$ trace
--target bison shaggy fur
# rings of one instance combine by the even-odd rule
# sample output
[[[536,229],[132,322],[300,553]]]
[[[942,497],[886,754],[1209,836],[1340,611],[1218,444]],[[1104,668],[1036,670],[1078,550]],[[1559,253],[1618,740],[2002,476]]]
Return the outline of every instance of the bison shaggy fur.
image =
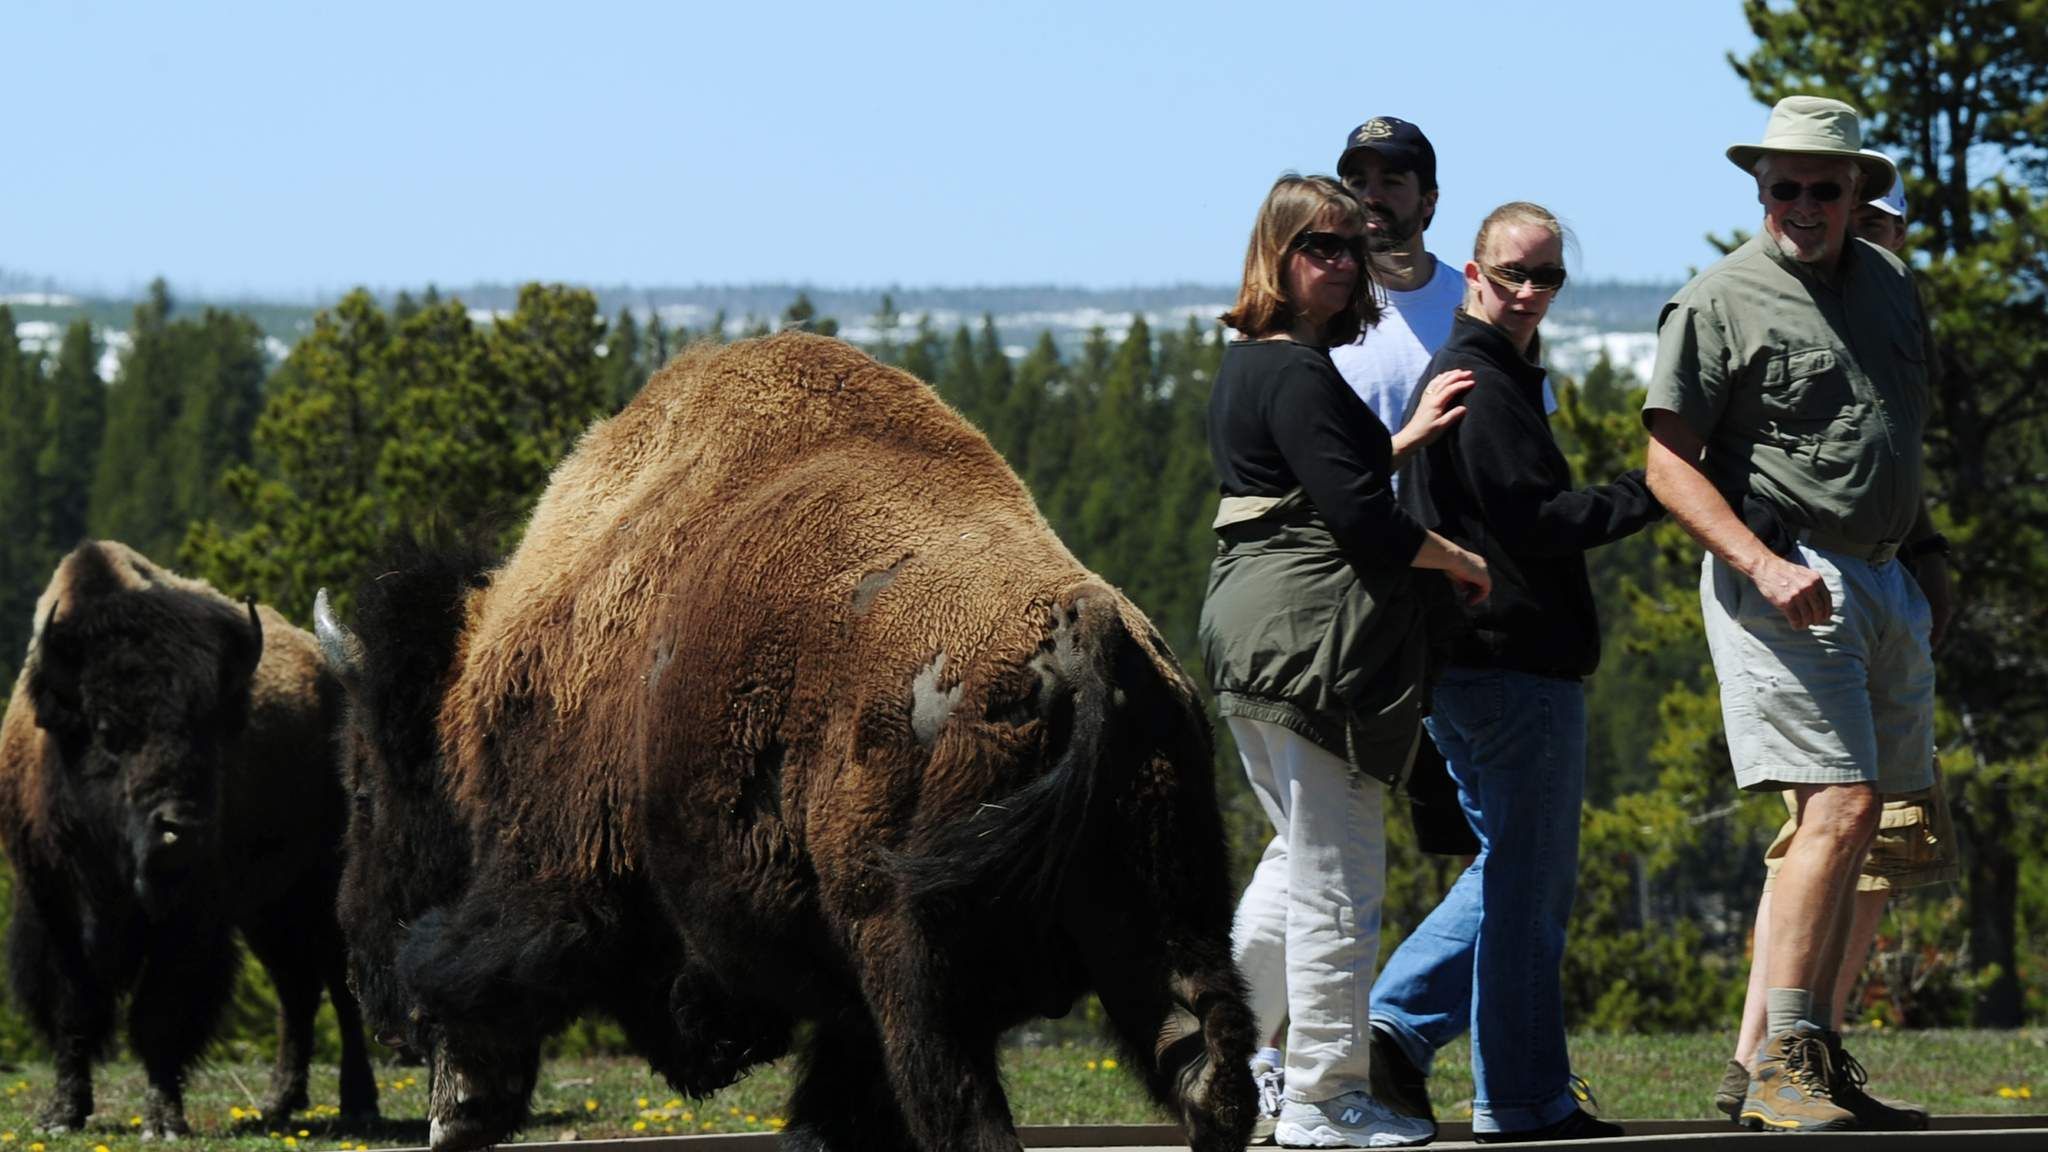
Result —
[[[631,997],[662,1010],[671,1078],[692,1091],[782,1047],[796,1022],[809,1022],[785,1144],[802,1149],[1018,1149],[995,1061],[999,1033],[1094,991],[1148,1089],[1183,1117],[1195,1149],[1241,1148],[1255,1113],[1247,1065],[1255,1032],[1229,952],[1231,905],[1207,722],[1198,695],[1141,612],[1067,552],[991,445],[918,380],[835,340],[790,333],[725,347],[698,347],[662,369],[621,414],[593,428],[556,472],[515,555],[462,598],[435,683],[434,773],[471,854],[460,897],[418,919],[395,949],[393,977],[436,1044],[435,1146],[469,1148],[504,1137],[521,1119],[543,1033],[564,1023],[575,993],[616,980],[620,942],[650,915],[666,925]],[[378,657],[365,642],[344,662],[357,697]],[[361,745],[402,743],[370,732]]]

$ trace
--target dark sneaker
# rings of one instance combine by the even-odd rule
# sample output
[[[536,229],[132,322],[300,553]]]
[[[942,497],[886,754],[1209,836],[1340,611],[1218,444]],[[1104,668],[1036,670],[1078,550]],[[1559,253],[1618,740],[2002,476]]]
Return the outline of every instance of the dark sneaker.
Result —
[[[1860,1127],[1873,1131],[1921,1131],[1929,1128],[1929,1115],[1925,1110],[1904,1102],[1886,1101],[1870,1095],[1865,1090],[1867,1073],[1861,1064],[1843,1048],[1839,1032],[1828,1031],[1826,1035],[1829,1045],[1834,1078],[1831,1085],[1834,1101],[1854,1115]]]
[[[1392,1033],[1376,1026],[1370,1029],[1369,1077],[1371,1095],[1399,1114],[1425,1120],[1434,1126],[1436,1119],[1428,1092],[1426,1076],[1409,1058]]]
[[[1750,1071],[1740,1060],[1730,1059],[1725,1067],[1723,1079],[1714,1095],[1714,1107],[1733,1122],[1741,1124],[1740,1115],[1751,1077]]]
[[[1617,1138],[1625,1134],[1621,1125],[1597,1119],[1582,1109],[1577,1108],[1560,1121],[1541,1128],[1506,1132],[1474,1133],[1474,1140],[1479,1143],[1509,1143]]]
[[[1855,1130],[1857,1117],[1834,1101],[1832,1058],[1824,1030],[1802,1020],[1794,1028],[1770,1037],[1759,1056],[1738,1119],[1755,1122],[1770,1131],[1797,1132]]]

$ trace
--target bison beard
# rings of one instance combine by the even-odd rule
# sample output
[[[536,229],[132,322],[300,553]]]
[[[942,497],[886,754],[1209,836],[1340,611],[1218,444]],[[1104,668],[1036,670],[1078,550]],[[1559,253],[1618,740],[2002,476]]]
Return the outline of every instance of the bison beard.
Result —
[[[47,1132],[80,1128],[93,1109],[91,1065],[109,1046],[120,996],[130,995],[129,1038],[148,1075],[143,1136],[184,1134],[184,1073],[209,1042],[239,970],[236,931],[262,961],[279,994],[279,1045],[264,1117],[276,1123],[306,1104],[314,1019],[323,985],[333,997],[342,1036],[341,1108],[352,1121],[376,1116],[376,1089],[338,952],[342,938],[333,912],[343,816],[330,743],[340,698],[310,638],[267,609],[242,608],[203,584],[179,578],[116,542],[86,542],[62,561],[39,605],[40,625],[0,729],[0,832],[16,877],[8,960],[13,991],[56,1058],[56,1087],[36,1119]]]
[[[516,555],[450,610],[430,751],[367,767],[372,776],[431,770],[471,853],[461,893],[395,935],[389,977],[436,1048],[435,1148],[473,1148],[505,1137],[522,1119],[542,1037],[587,1006],[610,1009],[678,1088],[699,1093],[782,1051],[797,1020],[810,1024],[785,1142],[796,1149],[1017,1149],[994,1050],[1002,1030],[1095,991],[1150,1091],[1181,1114],[1195,1149],[1241,1148],[1253,1122],[1252,1023],[1228,949],[1231,912],[1207,723],[1198,697],[1142,614],[1065,551],[988,442],[914,379],[834,340],[791,334],[687,354],[661,371],[621,414],[593,429],[557,471]],[[367,626],[363,645],[334,629],[329,647],[366,722],[380,658]],[[388,749],[408,742],[372,729],[353,744]]]

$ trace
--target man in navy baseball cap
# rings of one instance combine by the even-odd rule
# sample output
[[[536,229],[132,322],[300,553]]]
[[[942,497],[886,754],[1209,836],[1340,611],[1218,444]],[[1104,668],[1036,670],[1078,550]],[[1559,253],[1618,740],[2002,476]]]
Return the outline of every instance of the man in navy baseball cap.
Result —
[[[1368,154],[1376,156],[1391,170],[1413,172],[1421,189],[1426,192],[1436,191],[1436,159],[1432,145],[1418,127],[1397,117],[1379,116],[1364,122],[1348,135],[1345,147],[1338,160],[1337,169],[1340,178],[1347,178],[1359,162]]]

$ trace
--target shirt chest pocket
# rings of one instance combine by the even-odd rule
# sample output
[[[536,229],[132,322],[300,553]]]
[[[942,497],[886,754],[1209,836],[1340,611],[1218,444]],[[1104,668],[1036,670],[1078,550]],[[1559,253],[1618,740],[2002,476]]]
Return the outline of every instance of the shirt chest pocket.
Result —
[[[1836,351],[1824,347],[1793,351],[1773,358],[1766,366],[1760,390],[1761,412],[1768,426],[1783,438],[1800,441],[1826,435],[1854,435],[1855,411],[1859,402],[1846,365]]]

